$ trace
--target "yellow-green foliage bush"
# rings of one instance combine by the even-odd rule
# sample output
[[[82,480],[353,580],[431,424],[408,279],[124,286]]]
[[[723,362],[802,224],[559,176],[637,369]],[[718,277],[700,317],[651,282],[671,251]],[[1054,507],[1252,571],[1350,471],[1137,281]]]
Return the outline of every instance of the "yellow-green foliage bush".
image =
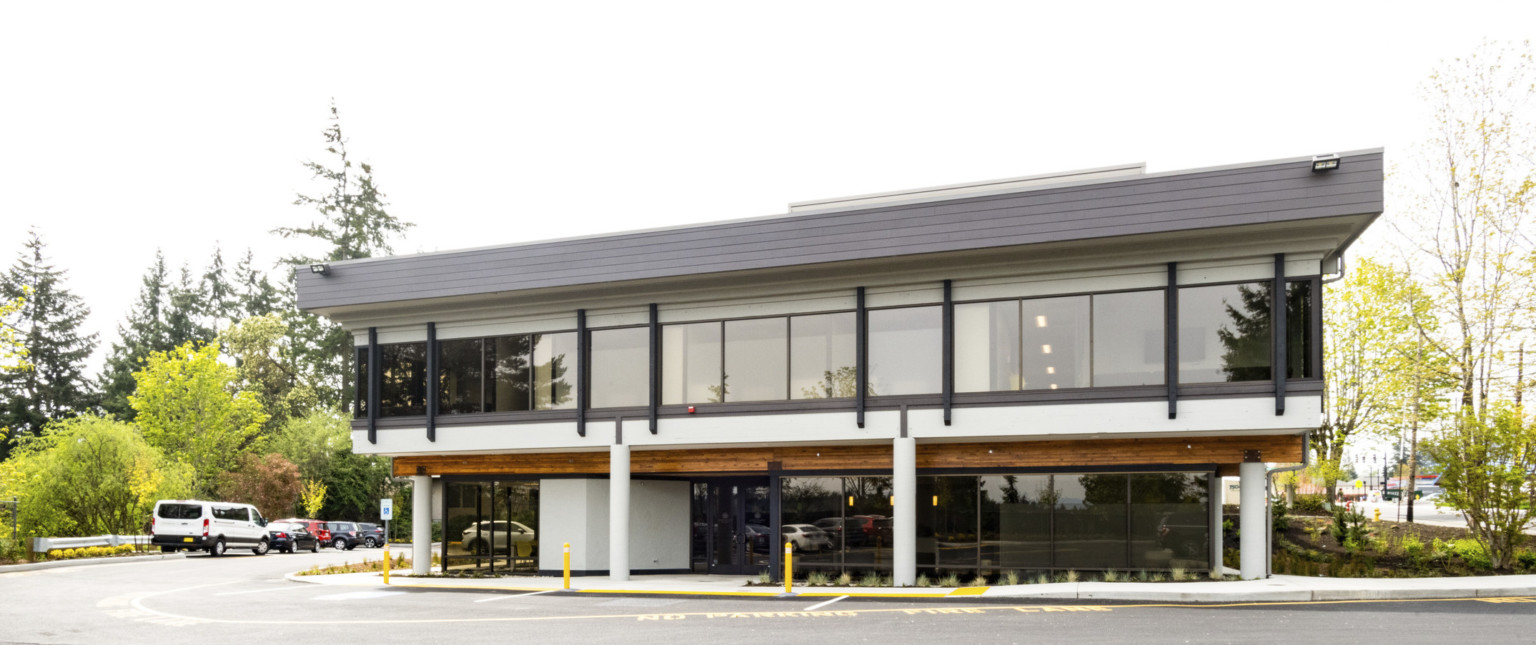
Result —
[[[63,551],[59,549],[52,549],[47,552],[47,557],[50,559],[63,559]]]

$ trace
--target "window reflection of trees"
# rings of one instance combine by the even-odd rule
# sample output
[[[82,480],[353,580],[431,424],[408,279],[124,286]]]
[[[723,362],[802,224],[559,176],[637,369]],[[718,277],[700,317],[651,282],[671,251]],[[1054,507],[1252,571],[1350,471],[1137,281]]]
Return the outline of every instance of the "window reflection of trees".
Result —
[[[1229,324],[1223,324],[1216,332],[1223,349],[1221,370],[1229,382],[1267,380],[1271,377],[1270,363],[1272,351],[1271,288],[1268,283],[1237,285],[1237,303],[1224,299],[1224,312]]]

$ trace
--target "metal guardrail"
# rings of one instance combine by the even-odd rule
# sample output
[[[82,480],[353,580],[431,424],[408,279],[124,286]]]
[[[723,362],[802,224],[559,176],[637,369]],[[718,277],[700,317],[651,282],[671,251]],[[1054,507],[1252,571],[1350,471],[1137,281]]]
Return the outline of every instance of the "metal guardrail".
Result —
[[[128,545],[149,546],[152,536],[138,535],[103,535],[99,536],[61,538],[33,538],[33,552],[45,552],[55,549],[68,549],[75,548]]]

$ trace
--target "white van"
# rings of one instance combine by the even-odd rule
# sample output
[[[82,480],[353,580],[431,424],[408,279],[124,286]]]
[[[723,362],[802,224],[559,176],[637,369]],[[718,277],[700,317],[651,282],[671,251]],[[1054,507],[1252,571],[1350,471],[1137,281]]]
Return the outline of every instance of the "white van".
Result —
[[[248,504],[189,500],[161,500],[156,503],[151,523],[152,544],[160,546],[163,552],[186,550],[204,550],[213,556],[221,556],[231,547],[249,547],[256,555],[265,555],[269,549],[269,537],[266,528],[267,522],[254,506]]]

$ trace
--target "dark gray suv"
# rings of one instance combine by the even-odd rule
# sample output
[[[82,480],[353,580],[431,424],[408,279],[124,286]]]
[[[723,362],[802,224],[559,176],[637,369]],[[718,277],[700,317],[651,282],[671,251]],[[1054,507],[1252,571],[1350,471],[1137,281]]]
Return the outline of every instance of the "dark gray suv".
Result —
[[[357,524],[352,522],[326,522],[326,527],[329,531],[331,538],[331,547],[338,549],[351,550],[364,543],[364,538]]]
[[[382,547],[386,541],[383,529],[380,525],[369,523],[357,523],[358,530],[363,539],[363,546],[370,548]]]

